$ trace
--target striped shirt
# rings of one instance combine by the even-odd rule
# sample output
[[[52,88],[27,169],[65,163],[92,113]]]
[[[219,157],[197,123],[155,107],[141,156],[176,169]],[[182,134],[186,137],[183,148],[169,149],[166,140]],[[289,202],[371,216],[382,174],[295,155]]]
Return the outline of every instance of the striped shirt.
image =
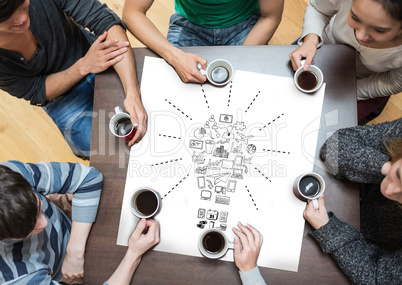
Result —
[[[103,182],[102,174],[95,169],[78,163],[40,163],[34,164],[15,161],[9,161],[1,164],[19,173],[32,185],[32,189],[43,203],[43,211],[49,223],[44,230],[23,240],[16,240],[8,239],[0,241],[0,284],[60,284],[57,282],[63,280],[61,270],[71,230],[71,221],[63,211],[49,201],[44,195],[55,193],[63,194],[68,193],[73,194],[72,207],[72,220],[85,223],[91,223],[95,221]]]

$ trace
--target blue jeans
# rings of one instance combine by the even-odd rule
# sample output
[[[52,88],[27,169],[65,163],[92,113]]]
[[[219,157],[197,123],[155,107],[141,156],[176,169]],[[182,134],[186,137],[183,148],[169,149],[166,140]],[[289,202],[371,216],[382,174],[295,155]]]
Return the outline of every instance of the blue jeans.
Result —
[[[91,138],[92,119],[93,103],[95,74],[89,74],[82,83],[74,87],[61,97],[57,97],[45,106],[43,108],[53,120],[62,133],[71,149],[76,156],[85,158],[89,158]]]
[[[177,13],[173,14],[170,18],[169,28],[167,38],[170,43],[175,46],[213,46],[242,45],[245,39],[260,17],[260,12],[258,11],[248,19],[240,23],[224,28],[207,28],[191,23],[184,17]]]

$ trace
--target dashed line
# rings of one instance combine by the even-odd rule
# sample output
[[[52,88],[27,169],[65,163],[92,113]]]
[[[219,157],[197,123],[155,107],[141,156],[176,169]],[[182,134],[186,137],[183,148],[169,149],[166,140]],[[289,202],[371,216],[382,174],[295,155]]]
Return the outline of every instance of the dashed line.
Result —
[[[270,182],[271,182],[271,180],[263,174],[260,170],[255,167],[254,169],[258,171],[261,175],[262,176]]]
[[[189,175],[188,173],[187,176],[183,177],[182,180],[181,180],[173,187],[172,188],[172,189],[168,191],[169,192],[165,194],[163,198],[162,196],[162,200],[164,198],[169,194],[178,186],[183,182],[186,180]]]
[[[258,208],[255,202],[255,201],[252,196],[247,186],[245,186],[247,191],[248,192],[251,199],[253,203],[256,208],[257,211],[258,209]]]
[[[175,108],[185,116],[191,120],[193,119],[187,115],[176,106],[166,99],[164,100],[167,102]]]
[[[250,108],[258,96],[259,96],[260,92],[259,90],[258,92],[253,99],[252,102],[251,101],[248,107],[245,111],[246,114],[247,112]]]
[[[160,162],[158,163],[152,164],[149,166],[156,166],[169,163],[176,162],[182,160],[182,158],[178,159],[173,159],[169,161]]]
[[[282,116],[285,114],[283,112],[282,114],[278,116],[270,122],[266,123],[268,124],[259,129],[260,131],[264,128],[265,128],[271,124],[272,123],[273,123]]]
[[[181,139],[182,138],[168,135],[159,134],[159,136],[164,137],[177,139]]]
[[[209,109],[209,105],[205,92],[203,87],[202,86],[204,85],[201,84],[202,91],[206,104],[208,109]]]
[[[228,102],[227,106],[229,107],[231,98],[232,91],[232,87],[233,81],[231,81],[230,84],[229,92],[228,97]]]
[[[286,154],[290,154],[290,152],[286,151],[271,150],[269,149],[263,149],[263,151],[270,152],[282,153]]]

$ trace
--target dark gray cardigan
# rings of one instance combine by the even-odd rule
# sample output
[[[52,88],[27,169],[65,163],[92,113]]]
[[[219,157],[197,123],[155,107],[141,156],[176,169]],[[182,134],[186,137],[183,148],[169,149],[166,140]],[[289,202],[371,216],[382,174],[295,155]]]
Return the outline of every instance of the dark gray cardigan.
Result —
[[[321,149],[321,157],[325,162],[330,172],[338,178],[348,179],[352,181],[362,183],[363,189],[361,196],[361,233],[352,227],[338,219],[333,213],[329,212],[330,220],[326,225],[315,231],[309,233],[318,241],[324,252],[331,254],[339,266],[348,277],[352,284],[402,284],[402,209],[401,205],[384,197],[380,191],[380,184],[383,178],[381,171],[382,165],[391,158],[384,153],[383,138],[402,137],[402,118],[395,121],[376,125],[355,127],[339,130],[328,139]]]

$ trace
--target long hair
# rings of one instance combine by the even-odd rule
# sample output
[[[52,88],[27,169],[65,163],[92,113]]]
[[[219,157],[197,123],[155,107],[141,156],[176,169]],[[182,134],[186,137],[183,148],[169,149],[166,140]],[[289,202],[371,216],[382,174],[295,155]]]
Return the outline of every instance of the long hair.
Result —
[[[399,21],[402,21],[402,1],[400,0],[371,0],[378,3],[382,6],[385,11],[390,17]]]
[[[402,138],[389,138],[384,141],[387,153],[391,158],[391,163],[393,163],[402,158]]]
[[[15,172],[6,166],[0,165],[0,240],[12,238],[18,239],[27,237],[34,228],[36,223],[39,209],[39,203],[36,195],[28,181],[19,173]]]
[[[0,23],[5,21],[11,17],[11,16],[16,10],[19,6],[23,4],[25,0],[0,0]]]

